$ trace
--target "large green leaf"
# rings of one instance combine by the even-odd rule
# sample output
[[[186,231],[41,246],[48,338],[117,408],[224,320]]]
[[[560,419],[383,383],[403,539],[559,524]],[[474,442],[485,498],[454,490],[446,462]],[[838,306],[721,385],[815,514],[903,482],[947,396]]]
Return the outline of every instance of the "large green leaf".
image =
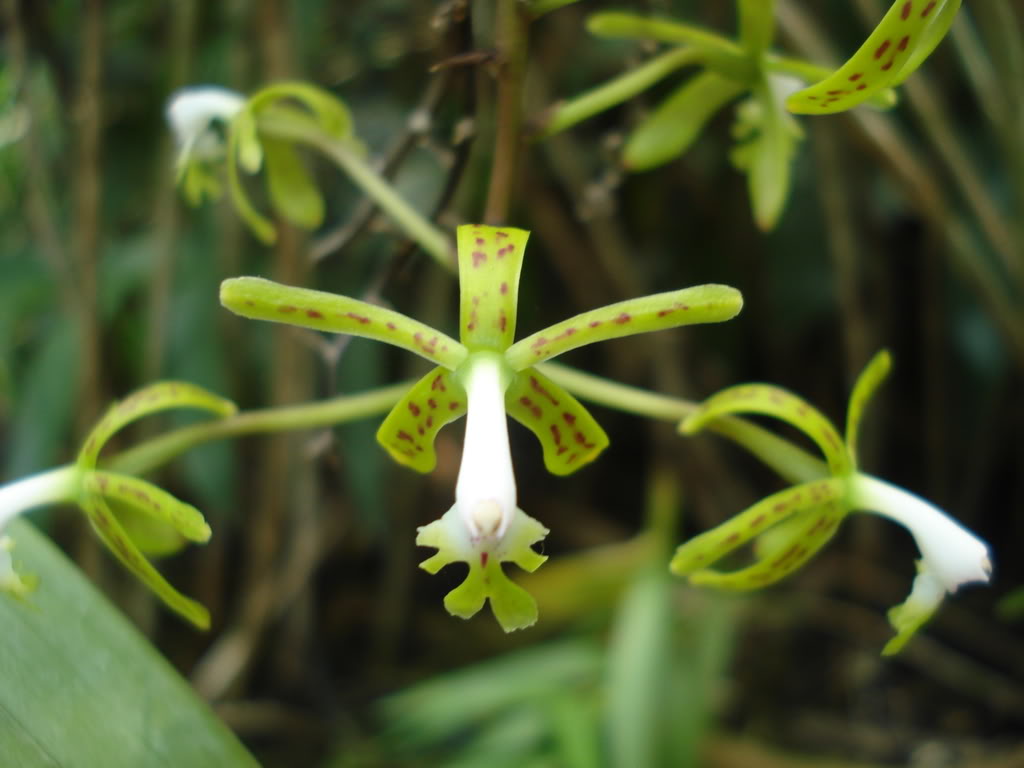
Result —
[[[256,761],[162,657],[47,539],[26,522],[14,521],[8,529],[17,543],[14,559],[39,577],[39,587],[23,601],[0,594],[0,623],[4,628],[4,651],[0,656],[0,743],[4,766],[83,768],[181,767],[208,768],[257,766]]]

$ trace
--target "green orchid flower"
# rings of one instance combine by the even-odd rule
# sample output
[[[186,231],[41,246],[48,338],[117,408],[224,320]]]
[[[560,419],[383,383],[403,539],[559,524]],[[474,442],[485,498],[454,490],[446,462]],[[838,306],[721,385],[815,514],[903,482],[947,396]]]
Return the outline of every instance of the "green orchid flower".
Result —
[[[891,358],[884,350],[871,361],[855,384],[849,403],[845,443],[833,425],[816,409],[792,393],[770,385],[754,384],[732,387],[714,395],[680,425],[683,434],[694,434],[722,417],[744,413],[768,415],[786,422],[808,435],[821,448],[827,463],[828,476],[813,479],[769,496],[723,524],[680,545],[669,567],[676,575],[687,575],[692,583],[732,590],[752,590],[775,583],[807,562],[831,538],[846,515],[855,510],[873,512],[903,525],[910,531],[922,555],[911,594],[905,602],[889,611],[889,619],[897,633],[882,650],[884,655],[896,654],[937,609],[943,598],[965,584],[988,581],[991,569],[987,545],[926,500],[856,468],[857,435],[865,404],[888,373]],[[760,545],[756,563],[737,571],[721,572],[709,568],[717,561],[755,538]]]
[[[173,408],[194,408],[224,417],[236,412],[235,404],[192,384],[167,381],[145,387],[112,406],[88,435],[75,463],[28,477],[0,488],[0,533],[12,517],[36,507],[60,503],[76,504],[83,510],[97,534],[110,551],[169,607],[200,628],[209,628],[210,617],[205,607],[180,593],[164,579],[143,553],[166,554],[188,541],[206,543],[212,532],[200,512],[147,481],[125,474],[97,468],[100,451],[106,442],[123,427],[147,415]],[[32,590],[34,578],[19,571],[10,555],[15,543],[8,536],[0,536],[0,590],[21,598]]]
[[[457,230],[460,285],[460,341],[399,313],[352,298],[245,277],[230,279],[222,284],[221,301],[230,310],[245,317],[291,324],[316,330],[359,335],[401,347],[432,361],[436,367],[415,384],[384,420],[377,433],[378,440],[396,461],[417,471],[429,472],[436,466],[435,437],[444,425],[467,414],[465,441],[453,506],[438,520],[419,529],[417,543],[438,550],[420,566],[432,574],[454,561],[468,563],[467,579],[444,598],[448,612],[466,619],[476,614],[487,601],[506,632],[532,625],[538,616],[535,600],[506,576],[500,564],[509,561],[530,572],[547,559],[532,549],[549,531],[519,508],[508,438],[506,413],[532,431],[542,443],[545,465],[554,474],[567,475],[593,460],[608,444],[608,438],[591,414],[566,391],[533,366],[575,348],[602,340],[696,323],[720,322],[734,317],[743,306],[739,292],[728,286],[706,285],[634,299],[586,312],[514,342],[520,272],[528,233],[515,228],[466,225]]]

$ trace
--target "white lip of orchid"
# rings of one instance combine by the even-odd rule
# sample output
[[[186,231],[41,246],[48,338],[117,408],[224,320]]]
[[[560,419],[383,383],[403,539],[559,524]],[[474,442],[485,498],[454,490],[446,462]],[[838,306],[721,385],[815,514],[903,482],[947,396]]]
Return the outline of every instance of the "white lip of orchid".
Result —
[[[220,152],[220,142],[215,134],[209,130],[212,121],[217,120],[228,122],[244,107],[245,99],[241,94],[219,86],[192,86],[176,90],[168,103],[166,114],[183,156],[192,154],[205,158]]]
[[[32,475],[0,487],[0,535],[11,519],[20,514],[36,507],[70,501],[76,498],[79,480],[79,470],[74,466],[67,466]]]
[[[923,571],[915,582],[915,590],[931,591],[930,583],[917,584],[925,574],[949,593],[953,593],[963,584],[975,582],[989,582],[991,566],[987,544],[929,502],[903,489],[871,476],[857,473],[851,483],[851,505],[855,508],[867,509],[894,520],[908,529],[913,536],[923,558]]]
[[[496,353],[480,352],[471,356],[460,373],[462,385],[467,394],[468,409],[462,460],[456,486],[456,506],[474,544],[483,540],[500,541],[516,513],[517,496],[509,443],[504,394],[510,382],[510,376],[502,356]]]

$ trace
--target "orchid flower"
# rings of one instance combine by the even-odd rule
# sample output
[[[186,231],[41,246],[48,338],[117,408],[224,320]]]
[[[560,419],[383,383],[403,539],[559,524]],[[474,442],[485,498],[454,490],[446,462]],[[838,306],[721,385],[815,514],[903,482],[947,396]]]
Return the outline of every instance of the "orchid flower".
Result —
[[[571,349],[598,341],[689,324],[724,321],[738,314],[743,302],[738,291],[723,285],[705,285],[629,300],[577,315],[514,343],[520,271],[528,233],[515,228],[466,225],[457,230],[460,285],[460,341],[397,312],[348,297],[288,286],[253,277],[232,278],[222,284],[221,301],[229,310],[246,317],[371,338],[407,349],[433,362],[437,366],[415,384],[382,422],[377,439],[396,461],[421,473],[436,467],[435,436],[444,425],[467,414],[464,450],[452,507],[440,519],[418,529],[417,544],[438,549],[421,567],[433,574],[449,563],[464,562],[470,567],[466,579],[444,599],[448,612],[466,619],[476,614],[487,600],[506,632],[532,625],[538,616],[535,600],[506,576],[500,564],[507,561],[532,572],[547,559],[531,548],[545,537],[548,529],[519,508],[507,432],[506,413],[532,431],[542,443],[546,468],[557,475],[567,475],[594,459],[608,445],[608,437],[587,410],[567,392],[533,367]]]
[[[733,414],[752,413],[779,418],[808,435],[821,448],[827,462],[828,476],[806,482],[769,496],[723,524],[680,545],[669,567],[678,575],[687,575],[692,583],[734,590],[756,589],[774,583],[800,567],[833,536],[839,524],[851,510],[873,512],[907,527],[922,554],[911,594],[905,602],[889,611],[889,619],[897,633],[884,647],[883,655],[895,654],[936,611],[943,598],[965,584],[988,581],[991,569],[987,545],[932,504],[909,492],[858,470],[856,459],[857,435],[865,404],[890,370],[890,357],[884,350],[871,361],[855,384],[849,403],[845,443],[833,425],[816,409],[792,393],[770,385],[754,384],[732,387],[714,395],[680,425],[682,433],[693,434],[717,420]],[[744,544],[760,536],[757,562],[732,573],[712,570],[711,565]]]
[[[16,515],[40,506],[61,503],[76,504],[83,510],[96,533],[111,552],[167,605],[200,628],[208,628],[211,618],[205,607],[183,595],[170,585],[143,554],[143,550],[162,555],[177,545],[167,545],[168,538],[205,543],[212,532],[199,510],[180,501],[155,485],[136,477],[97,468],[99,454],[105,443],[124,426],[149,414],[172,408],[195,408],[223,416],[232,415],[236,409],[233,403],[189,383],[166,381],[145,387],[112,406],[88,435],[75,463],[27,477],[0,488],[0,590],[18,597],[26,595],[34,587],[34,578],[21,572],[10,555],[15,543],[2,533],[6,525]]]

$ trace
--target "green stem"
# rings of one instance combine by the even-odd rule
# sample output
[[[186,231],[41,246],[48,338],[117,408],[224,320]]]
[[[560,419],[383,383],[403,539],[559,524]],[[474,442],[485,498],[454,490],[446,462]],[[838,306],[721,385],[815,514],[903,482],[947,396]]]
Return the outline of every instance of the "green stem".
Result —
[[[586,400],[627,412],[651,418],[678,423],[698,409],[699,404],[684,399],[662,395],[608,380],[554,363],[543,363],[537,366],[544,374],[574,394]],[[790,482],[800,483],[829,475],[825,463],[786,440],[748,421],[734,417],[725,417],[708,424],[708,429],[741,445]]]
[[[356,395],[346,395],[319,402],[244,412],[223,419],[207,421],[181,428],[144,442],[103,462],[106,468],[132,475],[140,475],[152,470],[193,447],[209,441],[257,433],[267,433],[327,427],[372,416],[387,411],[407,392],[414,382],[407,381]]]
[[[300,121],[293,118],[283,119],[272,114],[264,114],[259,117],[259,129],[267,135],[282,139],[305,143],[317,149],[333,161],[371,198],[379,205],[408,236],[414,240],[443,267],[452,272],[457,272],[456,262],[449,238],[401,197],[381,175],[346,144],[325,133],[310,121]]]
[[[757,62],[770,45],[774,35],[774,0],[738,0],[738,7],[740,35],[741,44],[749,57]]]

